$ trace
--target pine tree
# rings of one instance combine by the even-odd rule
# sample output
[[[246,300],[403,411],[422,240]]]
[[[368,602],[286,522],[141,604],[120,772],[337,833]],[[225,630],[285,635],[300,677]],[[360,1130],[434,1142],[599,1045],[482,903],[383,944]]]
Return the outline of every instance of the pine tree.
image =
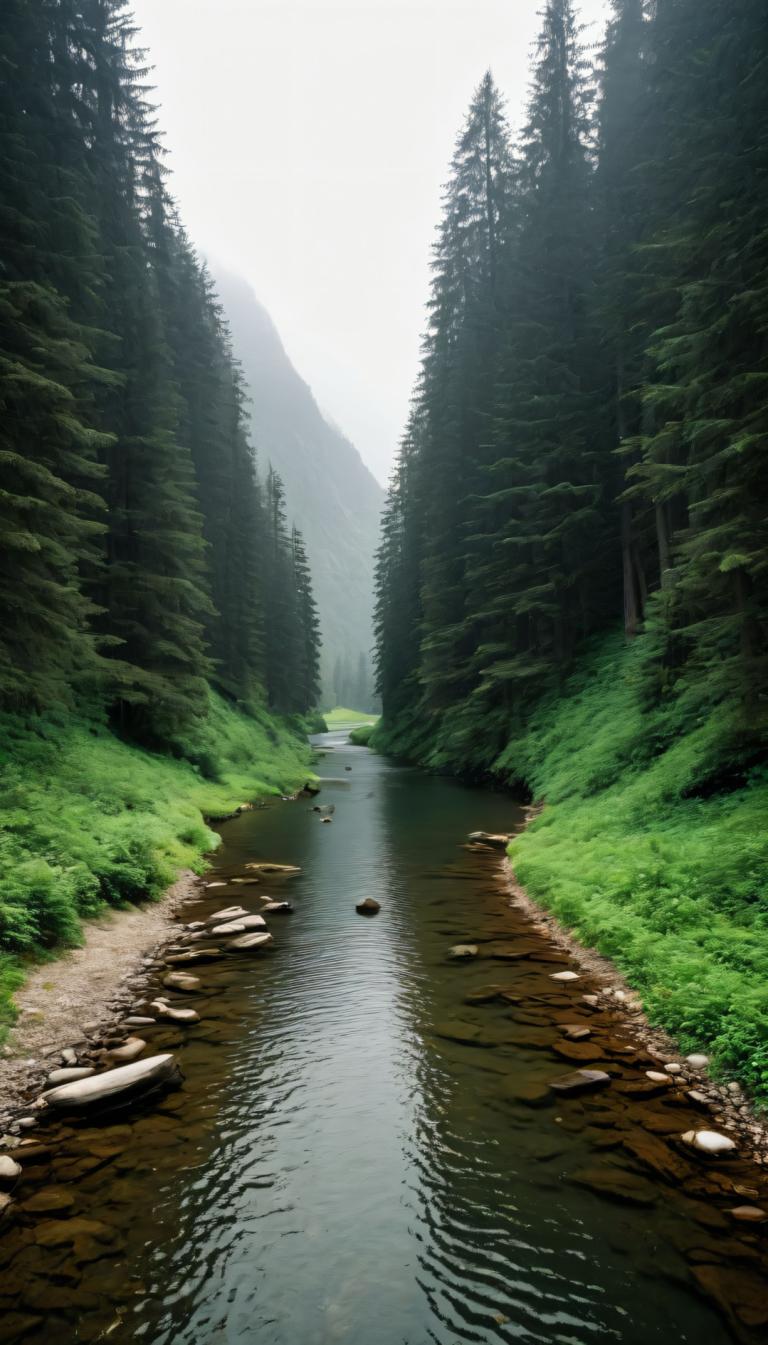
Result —
[[[320,623],[316,604],[313,597],[310,568],[301,532],[294,525],[291,535],[291,548],[293,568],[293,581],[296,594],[296,604],[300,641],[300,659],[293,689],[297,709],[303,714],[317,706],[320,690]]]

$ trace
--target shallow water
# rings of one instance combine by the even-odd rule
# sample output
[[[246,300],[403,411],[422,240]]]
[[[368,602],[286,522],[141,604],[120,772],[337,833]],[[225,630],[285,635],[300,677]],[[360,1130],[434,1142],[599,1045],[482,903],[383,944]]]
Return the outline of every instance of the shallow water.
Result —
[[[109,1340],[165,1345],[256,1342],[260,1345],[456,1345],[460,1342],[755,1342],[766,1319],[764,1234],[732,1222],[733,1184],[761,1182],[759,1170],[739,1160],[708,1166],[688,1157],[674,1137],[704,1121],[686,1103],[631,1094],[653,1061],[639,1056],[607,1014],[589,1015],[580,1001],[589,979],[562,985],[550,977],[569,963],[510,906],[501,858],[460,849],[467,831],[513,829],[522,816],[510,798],[424,775],[346,745],[339,734],[325,736],[322,801],[337,804],[332,825],[323,825],[305,799],[250,812],[225,826],[213,878],[230,879],[259,858],[302,865],[299,877],[218,888],[183,914],[191,920],[238,900],[258,911],[262,892],[293,901],[294,914],[270,918],[275,949],[259,957],[210,963],[199,970],[205,993],[177,999],[198,1009],[203,1022],[189,1029],[150,1029],[150,1051],[175,1048],[186,1078],[182,1089],[106,1123],[51,1126],[43,1135],[51,1154],[25,1169],[15,1221],[0,1241],[0,1341]],[[549,1079],[590,1062],[614,1075],[610,1089],[590,1097],[529,1106]],[[590,1022],[592,1060],[564,1058],[563,1022]],[[465,996],[490,983],[507,989],[508,1000],[467,1006]],[[481,956],[466,965],[447,960],[451,945],[472,940]],[[383,904],[374,920],[357,916],[353,905],[367,895]]]

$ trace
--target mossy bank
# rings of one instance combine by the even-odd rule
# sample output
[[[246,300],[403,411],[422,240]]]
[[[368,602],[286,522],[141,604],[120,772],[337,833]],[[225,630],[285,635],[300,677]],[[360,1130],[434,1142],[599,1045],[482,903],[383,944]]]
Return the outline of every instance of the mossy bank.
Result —
[[[243,803],[262,796],[292,791],[307,778],[311,756],[302,719],[277,719],[262,710],[247,715],[211,693],[209,712],[189,743],[178,743],[178,755],[159,755],[120,739],[104,724],[73,720],[64,714],[22,720],[5,717],[0,723],[0,1031],[14,1018],[12,995],[31,963],[81,939],[81,921],[104,908],[158,897],[184,866],[200,870],[202,856],[218,842],[206,821],[226,816]]]
[[[596,645],[567,683],[542,699],[525,727],[492,756],[482,725],[473,725],[471,704],[429,722],[422,719],[379,726],[371,739],[375,747],[443,771],[483,774],[512,787],[523,788],[547,806],[510,848],[516,874],[531,897],[551,911],[582,942],[608,955],[641,995],[650,1020],[673,1033],[684,1050],[706,1050],[718,1075],[743,1082],[759,1106],[768,1104],[768,773],[765,766],[746,764],[738,720],[719,705],[689,713],[678,699],[651,710],[641,699],[640,647],[613,637]]]

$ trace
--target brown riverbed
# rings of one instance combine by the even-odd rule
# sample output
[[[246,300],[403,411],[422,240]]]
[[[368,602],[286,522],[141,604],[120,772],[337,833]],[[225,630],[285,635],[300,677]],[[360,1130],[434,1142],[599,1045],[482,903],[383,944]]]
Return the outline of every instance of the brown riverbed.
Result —
[[[202,993],[173,1000],[197,1008],[202,1022],[188,1029],[150,1028],[146,1052],[174,1050],[186,1078],[180,1089],[109,1119],[48,1123],[36,1132],[0,1246],[0,1340],[248,1341],[301,1345],[332,1341],[453,1345],[457,1341],[694,1341],[758,1341],[767,1325],[765,1230],[736,1220],[734,1207],[766,1203],[765,1174],[740,1145],[735,1156],[713,1161],[691,1152],[679,1136],[712,1123],[711,1113],[686,1099],[689,1080],[653,1085],[645,1073],[664,1065],[628,1027],[627,1007],[604,994],[605,982],[511,899],[504,856],[461,850],[461,838],[473,828],[508,829],[523,819],[507,798],[424,777],[340,744],[324,764],[324,800],[337,802],[332,825],[322,825],[304,802],[284,804],[227,823],[213,888],[181,912],[191,921],[235,900],[258,911],[262,892],[292,899],[295,914],[271,919],[275,947],[263,958],[218,960],[201,967]],[[581,1067],[606,1071],[611,1084],[591,1096],[557,1097],[549,1086],[559,1075]],[[300,876],[249,888],[230,882],[260,858],[301,864]],[[354,902],[369,894],[382,903],[382,913],[369,921],[355,914]],[[463,964],[448,959],[452,944],[476,943],[479,955]],[[568,1025],[589,1030],[581,1040],[567,1040]],[[576,969],[576,981],[552,980],[563,969]]]

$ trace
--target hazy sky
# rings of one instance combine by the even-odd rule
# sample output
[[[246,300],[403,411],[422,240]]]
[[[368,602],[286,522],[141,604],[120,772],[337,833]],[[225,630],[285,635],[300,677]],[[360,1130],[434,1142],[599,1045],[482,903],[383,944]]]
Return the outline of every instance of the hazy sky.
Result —
[[[135,13],[151,58],[176,195],[190,235],[201,251],[247,278],[275,320],[292,360],[314,391],[324,411],[353,439],[371,469],[384,482],[399,438],[417,368],[432,239],[453,144],[474,89],[489,65],[506,97],[512,126],[518,125],[526,96],[529,48],[538,28],[538,0],[134,0]],[[582,0],[582,20],[594,23],[587,40],[597,40],[607,0]]]

